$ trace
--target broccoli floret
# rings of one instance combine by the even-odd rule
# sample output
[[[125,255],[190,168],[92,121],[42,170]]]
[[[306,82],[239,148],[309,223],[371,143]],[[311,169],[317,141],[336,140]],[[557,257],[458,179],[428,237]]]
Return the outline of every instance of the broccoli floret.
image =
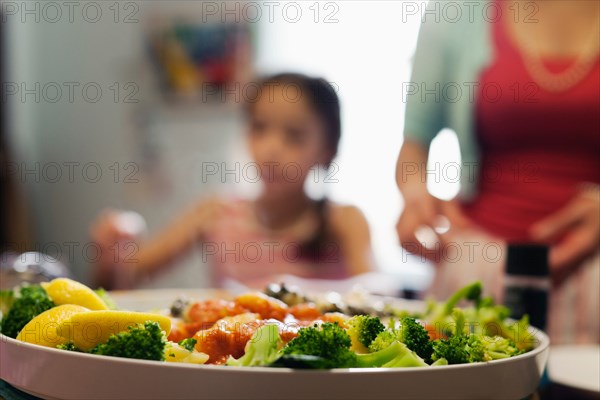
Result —
[[[535,337],[530,333],[528,316],[526,315],[517,322],[507,322],[511,312],[507,307],[493,303],[495,302],[490,297],[479,300],[476,304],[476,307],[463,310],[466,320],[470,322],[469,328],[476,334],[483,336],[490,337],[500,336],[510,340],[514,343],[519,350],[524,351],[531,350],[536,342]]]
[[[91,353],[95,354],[118,357],[139,359],[163,361],[165,359],[164,354],[166,339],[164,333],[157,322],[148,321],[140,325],[129,327],[129,331],[111,335],[106,343],[100,344],[91,350]]]
[[[105,289],[101,288],[99,288],[93,291],[102,299],[102,300],[110,310],[114,310],[118,309],[116,304],[112,298]]]
[[[351,339],[347,332],[336,323],[325,323],[320,326],[316,324],[314,326],[300,329],[297,337],[293,339],[282,349],[283,361],[293,359],[297,360],[304,357],[288,357],[291,356],[313,356],[308,358],[311,362],[306,364],[306,368],[315,368],[324,369],[353,367],[356,362],[357,354],[350,350],[351,343]]]
[[[365,354],[358,354],[356,364],[359,367],[376,367],[391,368],[414,367],[424,367],[429,365],[426,362],[404,344],[397,341],[395,341],[385,348],[376,352]]]
[[[433,351],[432,360],[438,360],[444,357],[449,364],[457,364],[486,361],[484,346],[480,339],[480,336],[474,335],[469,335],[465,334],[465,319],[464,312],[460,309],[456,308],[451,312],[455,322],[455,333],[447,339],[440,339],[433,342]]]
[[[478,362],[510,357],[521,353],[512,340],[497,336],[491,337],[479,334],[471,334],[465,333],[465,316],[463,311],[459,309],[454,309],[452,315],[456,323],[456,329],[454,334],[450,338],[437,340],[433,342],[434,353],[432,357],[435,360],[446,359],[449,364],[456,364]]]
[[[454,335],[447,339],[440,339],[433,342],[433,351],[432,360],[446,359],[449,364],[459,364],[486,361],[484,345],[482,343],[479,336],[475,335]]]
[[[499,336],[491,337],[475,334],[469,335],[455,335],[447,339],[436,340],[433,345],[434,349],[433,359],[437,360],[446,359],[448,364],[457,364],[488,361],[512,357],[523,353],[516,346],[513,341]]]
[[[395,329],[391,327],[380,333],[370,345],[368,350],[371,352],[377,352],[382,350],[388,347],[397,340],[397,333]]]
[[[36,285],[21,287],[19,294],[14,300],[10,308],[5,316],[2,320],[1,333],[12,338],[16,338],[21,329],[32,319],[43,312],[55,306],[41,286]]]
[[[499,336],[494,337],[483,337],[482,339],[485,349],[486,359],[493,360],[507,358],[523,353],[517,347],[513,341]]]
[[[477,281],[462,288],[457,291],[448,299],[444,305],[444,311],[445,315],[450,315],[458,303],[462,300],[469,300],[474,301],[478,306],[481,301],[482,290],[482,286],[481,282]]]
[[[431,362],[431,357],[433,350],[429,335],[426,329],[418,322],[414,318],[408,317],[404,317],[400,319],[400,327],[396,328],[395,321],[391,320],[389,328],[379,334],[369,347],[369,351],[374,352],[380,351],[386,348],[395,341],[399,341],[407,346],[411,350],[427,362]]]
[[[473,323],[474,333],[491,337],[499,336],[511,340],[519,350],[524,351],[531,350],[537,341],[530,331],[529,318],[526,314],[520,320],[515,322],[506,320],[510,317],[510,310],[506,307],[502,305],[497,305],[490,298],[482,300],[477,308],[472,308],[464,310],[466,319]]]
[[[379,318],[374,316],[358,315],[351,318],[347,323],[349,327],[347,331],[352,341],[351,350],[360,353],[368,353],[368,348],[372,341],[376,338],[378,334],[385,330],[385,326],[381,322]]]
[[[528,315],[524,315],[520,320],[512,323],[509,323],[502,321],[498,324],[500,329],[500,336],[511,340],[520,351],[528,351],[533,348],[537,341],[534,335],[530,332],[529,317]]]
[[[81,350],[75,346],[75,344],[71,342],[67,342],[69,343],[60,344],[55,347],[58,349],[72,351],[81,352]]]
[[[405,344],[411,350],[418,354],[422,358],[428,362],[430,362],[433,350],[428,331],[419,323],[414,318],[406,317],[400,320],[401,327],[400,328],[398,337],[399,341]]]
[[[178,344],[185,349],[191,352],[192,351],[193,351],[197,342],[198,341],[194,338],[188,338],[181,340]]]
[[[271,364],[278,356],[278,352],[279,348],[282,344],[279,334],[278,326],[273,324],[269,324],[258,328],[246,345],[245,350],[245,354],[237,360],[231,356],[225,364],[229,366],[261,366]]]
[[[14,300],[14,291],[12,290],[0,290],[0,321],[2,318],[2,316],[6,314],[12,305],[12,304]]]
[[[481,282],[477,281],[458,290],[444,303],[430,303],[426,317],[424,318],[436,331],[436,336],[449,336],[455,333],[454,326],[450,317],[452,312],[458,303],[463,300],[467,300],[474,301],[477,307],[483,304],[487,303],[492,300],[486,298],[485,300],[481,300],[482,288]]]
[[[267,366],[271,367],[282,368],[305,369],[322,369],[329,368],[325,366],[327,361],[322,357],[309,355],[292,354],[286,355],[284,354],[275,359],[272,363]]]
[[[484,306],[477,308],[469,308],[464,310],[466,319],[472,323],[473,323],[474,333],[478,333],[483,335],[492,336],[501,335],[502,321],[506,320],[509,316],[510,312],[508,308],[502,305],[497,305],[490,301]]]

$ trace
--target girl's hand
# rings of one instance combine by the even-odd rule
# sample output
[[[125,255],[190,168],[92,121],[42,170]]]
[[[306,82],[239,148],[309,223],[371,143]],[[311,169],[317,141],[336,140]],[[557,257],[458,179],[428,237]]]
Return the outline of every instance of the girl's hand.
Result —
[[[136,255],[139,241],[146,228],[145,220],[137,213],[114,210],[104,210],[92,224],[90,230],[90,238],[96,244],[99,254],[95,264],[95,270],[94,272],[96,283],[108,289],[112,288],[116,285],[117,275],[121,272],[118,268],[121,264],[125,265],[128,261],[132,261]]]
[[[600,190],[597,186],[595,189],[582,189],[565,207],[532,226],[531,231],[532,238],[536,241],[550,243],[549,261],[553,282],[557,285],[561,283],[572,273],[576,271],[580,263],[599,249],[600,231]]]
[[[400,217],[396,227],[400,243],[406,250],[412,253],[428,259],[436,263],[440,261],[446,243],[444,235],[436,232],[437,225],[439,225],[440,217],[445,217],[450,224],[450,228],[454,233],[456,230],[465,229],[471,225],[470,221],[464,215],[457,202],[453,200],[449,201],[440,200],[426,192],[415,196],[405,196],[405,207]],[[424,227],[429,227],[435,233],[438,243],[434,247],[428,246],[417,238],[416,232]]]

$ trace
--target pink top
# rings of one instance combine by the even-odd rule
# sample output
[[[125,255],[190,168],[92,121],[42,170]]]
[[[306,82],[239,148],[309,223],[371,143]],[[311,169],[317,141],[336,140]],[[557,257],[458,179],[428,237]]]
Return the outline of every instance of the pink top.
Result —
[[[282,233],[273,231],[260,224],[252,207],[252,202],[247,200],[234,200],[226,203],[223,213],[212,228],[206,235],[202,245],[203,254],[207,257],[207,261],[212,264],[213,281],[221,287],[226,279],[231,279],[251,287],[264,288],[276,275],[292,275],[307,279],[341,279],[348,278],[350,274],[342,258],[338,243],[332,240],[327,241],[314,250],[306,248],[303,241],[295,237],[290,233]]]

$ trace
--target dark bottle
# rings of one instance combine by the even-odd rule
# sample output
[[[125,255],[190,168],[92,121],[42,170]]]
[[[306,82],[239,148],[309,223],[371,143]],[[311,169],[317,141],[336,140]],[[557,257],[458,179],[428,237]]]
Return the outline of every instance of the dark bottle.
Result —
[[[548,308],[548,296],[551,285],[548,263],[548,246],[534,244],[509,244],[507,249],[504,303],[510,310],[512,319],[520,319],[525,313],[529,315],[531,325],[543,330],[546,328]]]

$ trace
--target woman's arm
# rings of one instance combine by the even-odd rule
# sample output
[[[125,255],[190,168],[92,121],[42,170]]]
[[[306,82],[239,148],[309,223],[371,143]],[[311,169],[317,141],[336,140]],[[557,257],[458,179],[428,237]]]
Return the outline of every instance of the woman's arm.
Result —
[[[339,253],[343,258],[351,275],[357,275],[375,270],[374,259],[371,244],[369,227],[365,217],[357,207],[349,206],[332,205],[329,209],[329,213],[328,217],[331,231],[336,239],[339,246]]]
[[[399,240],[402,246],[409,252],[429,259],[434,262],[439,262],[444,249],[445,241],[444,235],[437,235],[440,244],[434,248],[429,248],[416,237],[416,231],[420,228],[425,227],[436,228],[440,216],[447,218],[451,227],[454,231],[468,227],[470,223],[464,215],[456,201],[443,201],[431,195],[427,190],[426,171],[428,151],[421,143],[408,139],[403,144],[398,160],[396,174],[396,180],[404,200],[404,207],[396,226]]]
[[[396,227],[400,244],[408,251],[415,254],[425,254],[423,244],[416,238],[415,231],[422,226],[433,226],[437,212],[436,200],[427,191],[426,178],[423,169],[427,163],[428,155],[427,149],[417,141],[405,140],[402,146],[397,163],[396,176],[396,181],[404,201],[404,207]]]

